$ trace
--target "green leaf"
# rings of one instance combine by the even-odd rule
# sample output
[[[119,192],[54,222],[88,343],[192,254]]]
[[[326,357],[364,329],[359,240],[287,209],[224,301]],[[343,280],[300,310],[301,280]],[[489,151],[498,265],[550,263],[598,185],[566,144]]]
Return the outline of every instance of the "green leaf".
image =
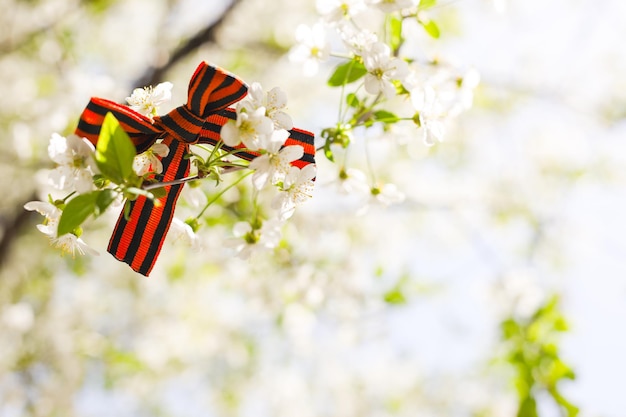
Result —
[[[134,173],[132,167],[134,157],[136,153],[135,147],[127,134],[121,127],[118,121],[111,113],[107,113],[104,119],[97,145],[95,159],[98,166],[102,174],[113,182],[119,184],[130,178]]]
[[[418,20],[418,21],[424,28],[429,35],[437,40],[440,36],[440,31],[436,23],[432,20]]]
[[[387,292],[384,296],[384,301],[390,304],[396,305],[400,305],[404,304],[408,301],[407,300],[401,289],[396,287]]]
[[[503,336],[504,340],[508,340],[515,336],[520,334],[520,327],[516,321],[513,318],[509,318],[501,323],[501,329]]]
[[[351,83],[357,80],[362,77],[368,72],[362,63],[353,59],[351,61],[341,64],[337,66],[327,82],[329,86],[334,87],[340,86]]]
[[[98,194],[95,201],[95,205],[96,205],[94,213],[97,217],[104,213],[111,203],[115,200],[117,196],[116,192],[110,189],[105,189],[97,192]]]
[[[128,221],[129,221],[130,217],[131,206],[131,202],[130,200],[126,200],[123,211],[125,220]]]
[[[428,9],[432,7],[436,4],[436,0],[421,0],[419,4],[419,10],[424,10]]]
[[[390,112],[383,110],[379,110],[374,113],[374,119],[377,121],[384,122],[382,123],[390,124],[398,122],[399,120],[398,116]]]
[[[349,93],[346,97],[346,101],[347,105],[351,107],[356,108],[359,106],[360,102],[357,96],[353,93]]]
[[[96,201],[100,192],[99,191],[95,191],[86,194],[82,194],[77,196],[68,202],[61,215],[58,226],[57,235],[60,236],[72,232],[82,224],[89,216],[95,212],[96,208]]]
[[[165,188],[163,187],[159,187],[161,188],[154,188],[150,190],[154,197],[155,198],[159,199],[165,197],[167,194],[167,192]]]
[[[334,162],[334,155],[329,142],[327,142],[323,148],[325,157],[331,162]]]
[[[395,17],[391,17],[389,24],[390,34],[390,38],[389,42],[391,47],[393,51],[397,51],[403,43],[402,30],[402,20]]]
[[[517,417],[538,417],[537,411],[536,402],[534,398],[530,396],[524,398],[520,404],[517,415]]]

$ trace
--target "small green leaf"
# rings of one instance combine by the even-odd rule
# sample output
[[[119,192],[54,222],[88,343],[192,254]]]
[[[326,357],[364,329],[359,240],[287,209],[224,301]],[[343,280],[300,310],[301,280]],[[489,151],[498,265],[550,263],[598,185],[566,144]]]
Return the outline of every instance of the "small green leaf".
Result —
[[[125,220],[128,221],[130,218],[131,205],[131,201],[127,200],[126,200],[123,211]]]
[[[70,233],[80,226],[89,216],[95,212],[96,208],[96,201],[100,192],[99,191],[95,191],[86,194],[82,194],[77,196],[68,202],[60,218],[58,226],[57,235],[59,236]]]
[[[509,318],[501,323],[501,329],[503,336],[504,340],[508,340],[515,336],[520,334],[520,326],[513,318]]]
[[[384,295],[384,301],[388,303],[388,304],[399,305],[406,304],[407,300],[400,288],[396,287],[389,291]]]
[[[118,121],[111,113],[107,113],[104,119],[97,145],[95,159],[98,166],[103,176],[118,184],[122,183],[134,174],[132,167],[134,156],[137,154],[135,148],[127,133],[121,127]]]
[[[334,155],[332,149],[330,148],[330,144],[328,141],[323,148],[325,157],[331,162],[334,162]]]
[[[353,59],[351,61],[338,65],[335,69],[333,73],[330,77],[328,81],[328,85],[332,87],[340,86],[351,83],[357,80],[362,77],[368,72],[362,63]]]
[[[382,123],[390,124],[398,122],[399,120],[398,116],[390,112],[383,110],[379,110],[374,113],[374,119],[377,121],[384,122]]]
[[[164,187],[159,187],[161,188],[154,188],[150,190],[154,197],[155,198],[159,199],[165,197],[167,194],[167,192]]]
[[[353,93],[349,93],[346,97],[346,101],[347,105],[351,107],[356,108],[359,106],[360,102],[357,96]]]
[[[419,22],[424,28],[429,35],[437,40],[440,36],[440,31],[436,23],[432,20],[418,20]]]
[[[391,17],[389,24],[390,34],[390,38],[389,42],[391,47],[393,51],[397,51],[402,44],[404,40],[402,36],[402,20],[395,17]]]
[[[416,127],[421,127],[420,113],[418,112],[416,112],[412,118],[413,123],[414,123],[418,126]]]

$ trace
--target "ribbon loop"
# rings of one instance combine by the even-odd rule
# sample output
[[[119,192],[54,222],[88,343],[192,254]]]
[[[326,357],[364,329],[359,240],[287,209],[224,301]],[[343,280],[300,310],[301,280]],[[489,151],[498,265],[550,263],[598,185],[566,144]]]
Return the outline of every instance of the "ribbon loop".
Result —
[[[81,115],[75,133],[79,136],[87,138],[92,144],[96,145],[98,140],[104,118],[107,113],[111,112],[119,122],[122,128],[129,136],[136,148],[136,153],[142,153],[149,149],[164,132],[159,126],[154,125],[150,119],[126,106],[105,99],[97,98],[92,98]]]
[[[247,93],[247,87],[244,82],[237,77],[220,68],[208,65],[206,62],[202,62],[197,68],[190,81],[188,92],[188,99],[186,106],[191,112],[204,119],[217,112],[242,99]]]

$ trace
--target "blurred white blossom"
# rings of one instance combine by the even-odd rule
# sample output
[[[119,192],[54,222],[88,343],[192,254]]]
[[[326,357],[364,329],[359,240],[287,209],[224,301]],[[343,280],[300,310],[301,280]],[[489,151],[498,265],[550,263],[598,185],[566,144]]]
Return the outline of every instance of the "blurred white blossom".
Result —
[[[8,327],[23,333],[32,328],[35,318],[34,312],[32,306],[26,302],[18,302],[5,308],[1,316],[3,323]]]
[[[376,8],[380,10],[385,13],[390,13],[401,10],[417,6],[419,4],[419,0],[367,0],[367,4]]]
[[[441,102],[438,101],[437,94],[432,86],[426,85],[423,89],[419,88],[415,89],[410,92],[411,97],[411,101],[415,109],[419,114],[419,122],[422,130],[424,143],[428,146],[433,146],[437,141],[441,142],[446,131],[445,118],[446,115]]]
[[[329,58],[330,50],[330,46],[327,40],[325,26],[321,23],[317,23],[311,27],[306,25],[299,25],[296,31],[296,39],[298,44],[293,47],[290,52],[289,57],[292,62],[302,63],[305,76],[315,75],[318,71],[319,67],[319,62],[324,61]]]
[[[328,23],[340,22],[348,18],[352,17],[366,9],[366,6],[363,0],[317,0],[316,5],[319,13]]]
[[[54,133],[51,138],[48,148],[48,152],[49,156],[58,166],[49,173],[49,182],[58,189],[62,190],[73,189],[80,193],[85,193],[93,190],[93,175],[98,172],[93,158],[95,150],[93,144],[86,139],[72,134],[66,137]]]
[[[357,56],[362,56],[365,51],[369,51],[376,42],[378,42],[378,37],[375,33],[365,29],[361,29],[348,22],[344,22],[338,26],[339,32],[346,46]]]
[[[190,224],[175,217],[174,217],[172,221],[170,229],[168,233],[168,237],[170,237],[173,242],[181,242],[195,250],[199,250],[201,247],[201,241],[198,236],[194,231]]]
[[[282,222],[277,219],[271,219],[263,222],[260,228],[254,228],[251,223],[245,221],[237,222],[233,228],[233,232],[234,238],[227,241],[226,245],[232,248],[236,251],[238,258],[247,259],[255,252],[261,250],[265,250],[275,248],[279,243],[281,236],[280,230],[282,226]]]
[[[365,213],[373,206],[382,206],[387,207],[394,204],[402,203],[406,198],[405,194],[399,190],[395,184],[390,183],[386,183],[381,186],[375,186],[370,188],[370,196],[364,205],[358,210],[357,215],[361,215]]]
[[[366,174],[362,171],[354,168],[340,170],[337,180],[340,192],[351,195],[368,195],[370,192],[370,186],[369,186]]]

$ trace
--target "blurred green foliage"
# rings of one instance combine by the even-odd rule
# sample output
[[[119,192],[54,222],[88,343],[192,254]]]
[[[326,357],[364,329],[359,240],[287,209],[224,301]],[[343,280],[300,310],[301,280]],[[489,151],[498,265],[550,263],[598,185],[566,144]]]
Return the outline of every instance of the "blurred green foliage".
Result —
[[[558,386],[563,380],[575,380],[575,373],[563,360],[559,355],[558,340],[560,334],[568,330],[568,325],[562,313],[559,309],[559,296],[554,295],[541,306],[528,318],[521,318],[509,317],[501,323],[501,329],[506,351],[506,360],[515,369],[516,375],[514,381],[517,390],[519,402],[517,417],[538,417],[538,398],[543,394],[548,394],[558,406],[565,416],[574,417],[578,415],[579,409],[564,397]]]

